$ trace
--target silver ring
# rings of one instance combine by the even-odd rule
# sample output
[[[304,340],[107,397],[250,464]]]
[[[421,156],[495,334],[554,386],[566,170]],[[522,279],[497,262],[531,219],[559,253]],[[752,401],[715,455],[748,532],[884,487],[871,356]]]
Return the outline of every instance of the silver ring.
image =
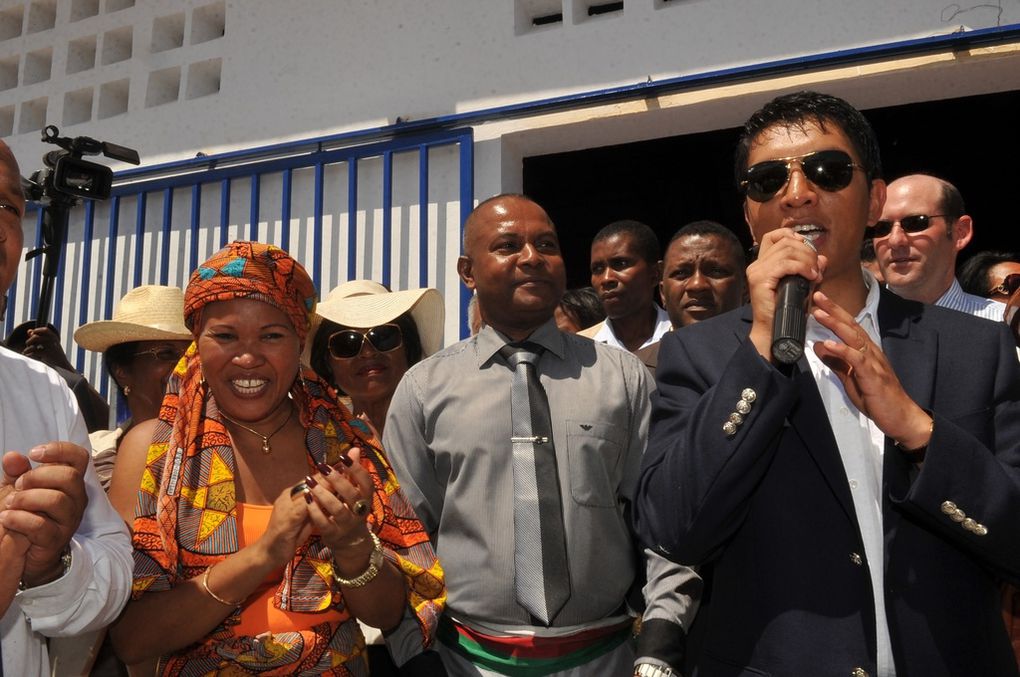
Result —
[[[300,494],[310,492],[310,488],[306,482],[302,481],[292,487],[290,491],[290,497],[293,498]]]
[[[367,515],[369,511],[369,505],[367,501],[363,499],[358,499],[353,505],[351,509],[354,514],[359,517],[363,517]]]

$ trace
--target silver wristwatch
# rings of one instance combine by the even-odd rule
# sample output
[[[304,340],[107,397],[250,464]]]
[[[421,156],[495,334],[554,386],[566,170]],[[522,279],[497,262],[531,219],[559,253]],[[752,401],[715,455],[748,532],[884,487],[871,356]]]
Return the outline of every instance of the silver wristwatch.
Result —
[[[644,663],[640,663],[635,668],[634,673],[634,677],[680,677],[679,673],[675,672],[668,666]]]

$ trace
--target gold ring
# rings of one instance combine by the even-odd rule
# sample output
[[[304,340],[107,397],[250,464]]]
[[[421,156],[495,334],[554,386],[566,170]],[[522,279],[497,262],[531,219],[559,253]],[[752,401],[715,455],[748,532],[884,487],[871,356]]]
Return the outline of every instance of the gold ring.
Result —
[[[369,510],[369,505],[367,501],[363,499],[358,499],[353,505],[351,509],[354,514],[359,517],[363,517],[368,514]]]
[[[292,487],[290,491],[290,497],[293,498],[300,494],[310,492],[310,488],[306,482],[302,481]]]

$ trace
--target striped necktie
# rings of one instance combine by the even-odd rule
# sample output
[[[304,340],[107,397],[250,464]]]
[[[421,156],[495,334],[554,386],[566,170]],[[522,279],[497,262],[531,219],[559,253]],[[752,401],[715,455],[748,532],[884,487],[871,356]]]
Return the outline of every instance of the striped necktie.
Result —
[[[499,352],[514,371],[511,387],[511,442],[513,458],[515,590],[518,602],[543,624],[548,626],[570,596],[570,587],[560,490],[548,399],[536,372],[536,366],[544,349],[535,343],[507,344]]]

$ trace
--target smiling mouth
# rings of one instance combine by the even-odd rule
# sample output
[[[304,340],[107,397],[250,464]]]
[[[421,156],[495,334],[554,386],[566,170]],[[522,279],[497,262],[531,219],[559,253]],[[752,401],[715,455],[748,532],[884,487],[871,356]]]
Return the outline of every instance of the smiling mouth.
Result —
[[[263,390],[268,383],[267,379],[248,378],[244,379],[234,379],[230,382],[236,392],[242,395],[252,396],[257,394]]]

